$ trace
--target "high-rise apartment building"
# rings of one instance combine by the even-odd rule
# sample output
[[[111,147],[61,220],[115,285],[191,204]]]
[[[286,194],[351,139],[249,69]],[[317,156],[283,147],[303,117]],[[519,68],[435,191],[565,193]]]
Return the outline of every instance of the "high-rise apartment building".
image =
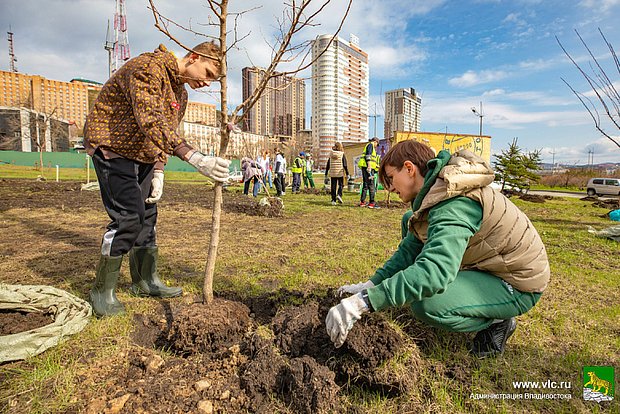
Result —
[[[260,98],[248,112],[243,129],[254,134],[274,136],[285,136],[295,140],[298,131],[305,129],[305,84],[303,80],[295,77],[280,75],[269,80],[266,88]],[[242,69],[242,93],[244,101],[255,91],[260,81],[265,69],[256,67],[247,67]]]
[[[400,89],[392,90],[385,92],[385,107],[384,130],[384,137],[391,140],[395,135],[396,131],[420,131],[420,123],[421,99],[416,93],[415,89],[411,88],[402,88]]]
[[[192,101],[189,101],[185,112],[183,120],[190,123],[200,123],[206,125],[213,126],[217,125],[216,115],[217,116],[216,106],[214,104],[210,104]]]
[[[59,81],[47,79],[41,76],[12,72],[0,71],[0,106],[13,107],[21,107],[30,109],[54,118],[72,121],[81,129],[89,110],[89,105],[92,101],[93,92],[98,93],[101,89],[102,85],[98,83],[81,79],[75,79],[70,82]]]
[[[51,80],[38,75],[30,75],[16,72],[0,71],[0,107],[19,108],[24,108],[37,112],[42,116],[73,122],[81,132],[91,107],[101,90],[103,85],[100,83],[79,78],[74,79],[69,82]],[[217,125],[217,113],[215,105],[211,104],[189,101],[185,112],[184,121],[213,126]]]
[[[369,66],[367,53],[359,48],[359,40],[352,34],[349,43],[338,37],[332,40],[332,35],[321,35],[314,40],[312,48],[312,55],[315,60],[312,66],[312,125],[313,149],[319,168],[324,168],[334,142],[340,142],[344,144],[362,142],[368,139]]]

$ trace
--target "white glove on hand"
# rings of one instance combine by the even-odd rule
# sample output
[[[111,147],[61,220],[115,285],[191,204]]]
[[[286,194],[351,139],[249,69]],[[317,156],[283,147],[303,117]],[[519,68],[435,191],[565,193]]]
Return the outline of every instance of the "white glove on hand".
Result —
[[[336,348],[340,348],[345,341],[349,332],[352,328],[354,323],[361,318],[362,314],[370,310],[362,298],[361,292],[342,300],[339,304],[331,308],[326,318],[326,328],[331,340]]]
[[[208,156],[197,151],[196,151],[189,157],[188,162],[198,170],[202,174],[216,181],[221,182],[227,181],[229,173],[228,168],[230,164],[230,160],[225,159],[218,157],[214,157]]]
[[[154,204],[160,201],[161,197],[163,193],[164,177],[164,172],[157,170],[153,172],[153,177],[151,183],[150,196],[144,201],[149,204]]]
[[[337,297],[341,297],[348,293],[348,295],[355,294],[361,292],[365,289],[368,289],[376,286],[374,284],[370,279],[368,281],[355,284],[341,286],[337,291]]]

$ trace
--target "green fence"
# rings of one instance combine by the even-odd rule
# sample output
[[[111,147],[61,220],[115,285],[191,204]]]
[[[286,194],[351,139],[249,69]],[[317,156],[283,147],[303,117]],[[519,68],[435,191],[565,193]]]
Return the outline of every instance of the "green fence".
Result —
[[[61,168],[86,168],[86,162],[89,161],[92,168],[92,160],[85,153],[69,152],[43,152],[43,167],[53,168],[57,165]],[[0,151],[0,163],[12,164],[13,165],[34,167],[39,165],[41,155],[37,152]],[[170,157],[166,166],[167,171],[192,172],[196,170],[192,166],[176,157]],[[240,170],[240,160],[232,160],[230,167],[230,171]]]

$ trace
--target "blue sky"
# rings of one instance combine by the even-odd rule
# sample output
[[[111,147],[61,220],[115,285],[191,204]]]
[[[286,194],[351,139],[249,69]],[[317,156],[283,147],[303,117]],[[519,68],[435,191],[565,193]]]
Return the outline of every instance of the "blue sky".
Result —
[[[620,162],[620,150],[594,128],[592,121],[577,99],[562,81],[562,76],[580,92],[589,92],[588,86],[557,45],[556,36],[576,59],[587,65],[587,56],[574,30],[579,32],[616,81],[620,81],[598,32],[598,27],[616,48],[620,49],[619,0],[521,0],[417,1],[395,0],[354,0],[353,9],[340,35],[347,40],[350,32],[360,37],[360,47],[370,54],[371,113],[383,114],[383,91],[400,87],[413,87],[423,99],[421,130],[478,134],[479,119],[470,109],[483,104],[483,133],[492,136],[492,152],[497,153],[517,137],[521,146],[528,150],[541,149],[544,161],[554,160],[570,164],[587,163],[589,150],[594,150],[594,162]],[[107,55],[103,49],[107,20],[113,18],[114,0],[3,0],[0,4],[0,26],[4,32],[11,26],[14,33],[18,69],[23,72],[67,81],[76,76],[104,82],[107,75]],[[231,11],[259,7],[240,17],[240,32],[249,34],[239,49],[231,52],[230,101],[237,104],[241,98],[240,71],[245,65],[267,65],[270,50],[268,46],[276,31],[276,18],[281,14],[282,2],[273,0],[231,0]],[[126,0],[130,43],[132,54],[154,49],[160,42],[175,50],[181,50],[155,29],[145,0]],[[157,0],[161,12],[181,23],[205,30],[200,24],[207,21],[208,11],[201,0]],[[301,32],[298,40],[303,41],[334,30],[344,7],[340,0],[328,7],[320,19],[321,25]],[[0,42],[0,69],[9,70],[7,40]],[[193,99],[209,102],[216,101],[216,87],[212,91],[191,94]],[[176,31],[178,38],[190,46],[202,40],[194,35]],[[382,119],[378,118],[376,135],[383,136]],[[615,137],[620,131],[610,129]]]

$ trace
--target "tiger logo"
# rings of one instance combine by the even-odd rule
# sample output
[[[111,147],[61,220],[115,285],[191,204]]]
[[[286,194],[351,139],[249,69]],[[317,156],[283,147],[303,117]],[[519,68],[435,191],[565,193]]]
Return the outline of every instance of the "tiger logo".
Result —
[[[594,372],[590,371],[589,370],[588,375],[590,379],[585,385],[584,383],[584,388],[591,384],[593,392],[602,392],[600,391],[603,387],[605,390],[604,395],[607,396],[610,388],[610,383],[609,381],[598,378]]]

